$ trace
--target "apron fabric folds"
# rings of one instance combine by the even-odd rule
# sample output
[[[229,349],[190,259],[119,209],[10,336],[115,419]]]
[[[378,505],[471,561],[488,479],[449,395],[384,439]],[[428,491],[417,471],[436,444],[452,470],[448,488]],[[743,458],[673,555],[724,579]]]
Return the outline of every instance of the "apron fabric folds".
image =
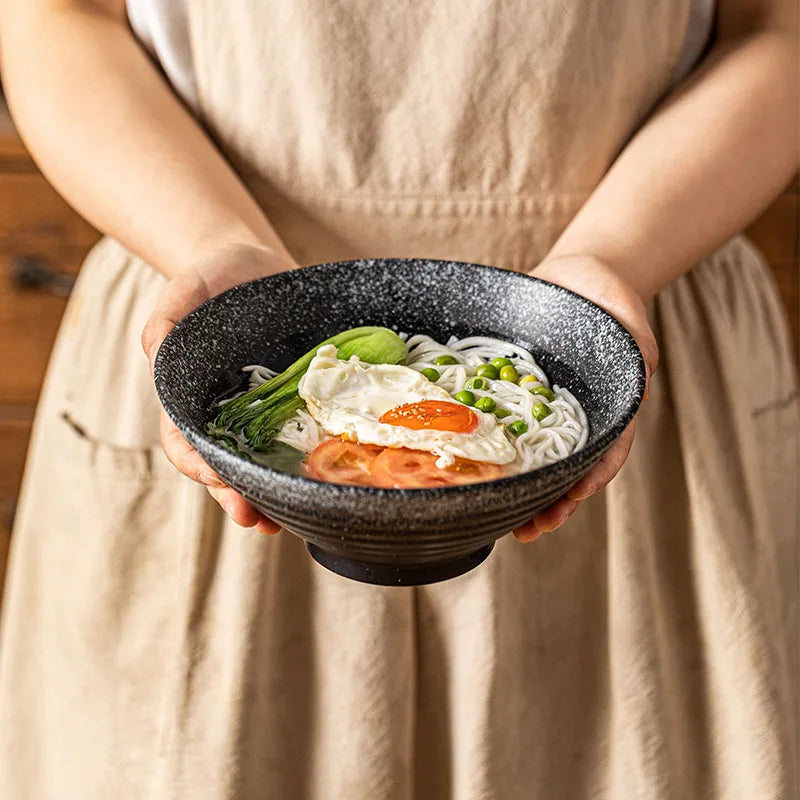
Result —
[[[609,488],[589,500],[561,530],[527,546],[505,536],[480,568],[443,584],[401,590],[352,583],[315,565],[294,536],[264,537],[231,524],[204,491],[172,470],[158,447],[158,405],[138,338],[164,280],[111,239],[97,245],[83,267],[56,344],[35,425],[8,570],[0,643],[0,797],[40,800],[151,799],[409,800],[553,798],[787,800],[796,785],[797,468],[798,391],[785,322],[764,262],[748,241],[738,236],[656,297],[648,309],[663,353],[627,464]],[[377,7],[366,0],[291,0],[266,6],[253,0],[189,3],[189,21],[200,117],[301,263],[380,255],[452,258],[528,270],[540,260],[671,81],[683,38],[689,2],[423,3]]]

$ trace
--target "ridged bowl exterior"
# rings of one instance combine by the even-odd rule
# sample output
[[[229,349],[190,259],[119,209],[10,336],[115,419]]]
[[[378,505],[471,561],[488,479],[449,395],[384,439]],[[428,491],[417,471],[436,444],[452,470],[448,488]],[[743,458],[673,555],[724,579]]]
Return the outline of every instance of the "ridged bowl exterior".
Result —
[[[155,382],[162,403],[183,434],[220,476],[266,515],[328,553],[369,564],[412,568],[452,561],[492,543],[564,494],[605,452],[631,420],[642,399],[646,376],[641,355],[629,333],[602,309],[563,288],[510,271],[458,262],[385,259],[332,263],[286,273],[241,285],[207,302],[175,326],[162,345],[155,363]],[[498,481],[441,489],[385,490],[328,484],[271,470],[235,455],[206,436],[202,430],[220,396],[242,384],[241,367],[258,363],[280,370],[328,336],[359,325],[383,325],[405,333],[426,333],[443,342],[451,336],[488,335],[514,342],[531,350],[554,383],[568,387],[582,403],[590,422],[590,439],[583,450],[548,467]]]

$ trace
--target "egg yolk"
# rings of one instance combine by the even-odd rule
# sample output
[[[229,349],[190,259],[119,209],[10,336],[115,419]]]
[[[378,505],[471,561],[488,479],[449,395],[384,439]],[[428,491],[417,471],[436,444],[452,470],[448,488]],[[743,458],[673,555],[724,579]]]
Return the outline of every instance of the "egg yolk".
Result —
[[[378,418],[380,422],[416,430],[429,429],[461,433],[466,433],[474,429],[478,424],[478,417],[469,407],[460,403],[431,400],[405,404],[391,409]]]

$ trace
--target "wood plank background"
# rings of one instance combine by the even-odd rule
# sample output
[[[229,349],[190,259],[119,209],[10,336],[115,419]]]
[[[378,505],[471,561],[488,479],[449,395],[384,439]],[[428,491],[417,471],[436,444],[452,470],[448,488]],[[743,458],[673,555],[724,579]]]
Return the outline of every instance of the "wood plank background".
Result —
[[[87,251],[99,237],[99,233],[70,208],[39,172],[19,138],[4,106],[0,102],[0,365],[0,482],[0,591],[1,595],[12,520],[18,494],[32,421],[48,358],[66,302],[65,298],[39,290],[21,290],[14,285],[12,278],[13,261],[20,256],[32,256],[40,258],[56,271],[76,275]]]
[[[40,256],[57,271],[76,275],[85,254],[100,235],[64,202],[38,171],[17,135],[5,109],[0,104],[0,365],[0,482],[0,593],[10,535],[11,520],[20,483],[33,414],[50,351],[66,301],[62,298],[37,290],[20,290],[11,285],[12,260],[20,255]],[[800,267],[798,260],[800,245],[800,182],[795,179],[747,231],[764,253],[771,266],[784,301],[796,345],[800,353]]]

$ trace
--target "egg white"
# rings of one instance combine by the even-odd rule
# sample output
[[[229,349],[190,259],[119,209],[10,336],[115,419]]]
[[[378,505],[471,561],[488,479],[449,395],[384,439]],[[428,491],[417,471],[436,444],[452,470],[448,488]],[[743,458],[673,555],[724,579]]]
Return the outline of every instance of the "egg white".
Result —
[[[478,426],[468,433],[461,433],[428,429],[416,430],[377,421],[386,411],[405,404],[427,400],[455,402],[448,392],[432,383],[418,371],[401,365],[369,364],[354,358],[348,361],[338,360],[335,345],[320,347],[300,383],[298,390],[312,416],[328,434],[364,444],[372,444],[387,447],[402,447],[429,452],[438,456],[437,465],[442,468],[453,464],[456,457],[494,464],[508,464],[518,455],[494,415],[472,409],[478,419]]]

